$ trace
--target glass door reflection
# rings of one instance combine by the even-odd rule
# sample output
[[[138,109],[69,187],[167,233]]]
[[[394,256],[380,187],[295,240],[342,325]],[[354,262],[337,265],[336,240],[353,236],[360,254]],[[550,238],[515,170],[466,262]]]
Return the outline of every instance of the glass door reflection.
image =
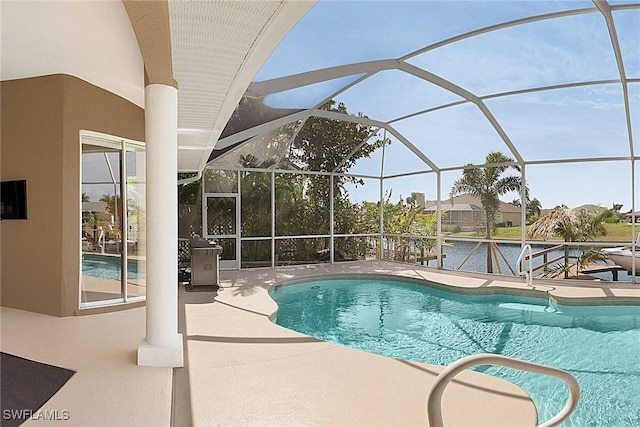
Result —
[[[81,223],[81,255],[80,308],[128,302],[143,299],[146,293],[145,268],[146,255],[145,174],[145,153],[143,144],[107,136],[99,136],[82,134],[82,149],[81,168],[82,172],[81,193],[82,218]]]

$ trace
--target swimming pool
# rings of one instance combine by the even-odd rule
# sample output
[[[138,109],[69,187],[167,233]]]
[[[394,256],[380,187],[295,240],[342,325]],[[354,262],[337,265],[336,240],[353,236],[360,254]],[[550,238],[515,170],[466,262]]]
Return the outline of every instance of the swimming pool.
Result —
[[[114,256],[110,256],[83,254],[82,261],[82,274],[102,279],[120,281],[121,275],[121,261],[120,257]],[[127,267],[127,279],[144,279],[144,274],[138,270],[138,266],[136,260],[128,260]]]
[[[271,295],[279,307],[275,320],[277,324],[319,339],[390,357],[441,365],[447,365],[464,356],[479,353],[501,354],[556,367],[570,372],[580,384],[581,396],[577,409],[562,426],[640,426],[640,307],[636,306],[554,306],[544,299],[496,295],[461,295],[401,281],[362,279],[322,280],[272,288]],[[539,422],[549,419],[559,411],[566,401],[568,390],[560,380],[502,367],[480,366],[476,370],[503,378],[518,385],[530,394],[538,409]]]

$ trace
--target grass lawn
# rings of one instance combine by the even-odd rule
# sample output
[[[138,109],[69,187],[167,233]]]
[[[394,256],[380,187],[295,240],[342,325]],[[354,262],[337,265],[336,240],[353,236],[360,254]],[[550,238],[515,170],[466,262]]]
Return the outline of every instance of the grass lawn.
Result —
[[[604,224],[607,231],[607,236],[599,236],[594,239],[595,241],[630,242],[635,239],[631,232],[631,225],[624,223],[616,223],[612,224]],[[509,239],[520,240],[521,236],[521,226],[510,227],[498,228],[493,237],[497,239]],[[452,237],[469,237],[480,238],[484,236],[484,231],[480,232],[462,232],[449,234]],[[640,224],[636,226],[636,233],[640,232]],[[555,237],[550,240],[556,240],[561,241],[560,237]],[[534,239],[538,241],[542,239]]]

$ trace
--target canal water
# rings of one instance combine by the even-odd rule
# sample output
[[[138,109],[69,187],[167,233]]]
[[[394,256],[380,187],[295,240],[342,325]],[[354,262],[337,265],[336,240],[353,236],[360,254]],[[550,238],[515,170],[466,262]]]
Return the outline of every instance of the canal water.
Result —
[[[462,263],[472,250],[476,246],[477,242],[466,242],[457,241],[451,242],[454,246],[443,248],[443,252],[446,256],[443,261],[443,267],[447,269],[457,270]],[[461,271],[480,272],[486,272],[486,244],[483,243],[470,257],[460,269]],[[521,248],[519,243],[511,244],[504,244],[502,243],[498,246],[513,269],[516,271],[516,262],[521,252]],[[532,245],[532,250],[535,255],[536,252],[558,245],[556,244],[542,244],[540,245]],[[612,272],[592,274],[592,276],[608,281],[612,281]],[[501,268],[504,275],[513,275],[501,257],[498,253]],[[618,274],[618,281],[631,281],[632,276],[621,270]],[[563,250],[557,250],[548,254],[548,259],[552,260],[564,255]],[[533,267],[542,265],[543,261],[543,257],[534,258]],[[579,255],[580,250],[576,249],[570,249],[570,255]],[[436,260],[431,260],[428,265],[436,266]],[[495,266],[495,259],[494,262],[494,273],[498,272]],[[561,260],[551,266],[565,262]],[[570,262],[574,262],[570,258]]]

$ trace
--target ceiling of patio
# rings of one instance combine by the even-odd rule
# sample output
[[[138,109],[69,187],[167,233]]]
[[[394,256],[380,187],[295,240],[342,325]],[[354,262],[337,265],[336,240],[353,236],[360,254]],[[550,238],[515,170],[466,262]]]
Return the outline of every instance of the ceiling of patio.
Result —
[[[459,169],[468,164],[482,165],[488,151],[501,151],[521,164],[631,159],[640,151],[640,1],[504,1],[338,2],[321,0],[302,18],[263,65],[243,97],[243,108],[237,110],[211,155],[209,162],[234,167],[234,152],[268,153],[264,145],[276,137],[294,138],[299,127],[311,116],[353,121],[381,129],[378,136],[386,135],[401,159],[416,158],[403,161],[404,173],[419,170],[445,171]],[[345,105],[350,115],[318,110],[330,99]],[[382,176],[401,172],[387,170]]]
[[[600,159],[628,159],[636,156],[640,134],[640,2],[636,1],[399,1],[343,2],[336,1],[188,2],[170,0],[169,5],[174,74],[179,86],[179,171],[196,171],[239,144],[259,155],[265,143],[275,136],[293,138],[308,116],[320,115],[360,122],[380,129],[392,143],[385,156],[404,160],[395,168],[385,167],[384,175],[417,171],[458,169],[467,164],[482,164],[487,151],[503,151],[521,164]],[[2,1],[2,80],[57,73],[73,74],[143,106],[143,60],[121,1],[49,2]],[[351,117],[317,109],[330,98],[345,104]],[[294,123],[288,136],[280,130],[286,123]],[[248,111],[233,111],[241,100]]]
[[[314,0],[277,1],[190,1],[168,0],[169,19],[174,77],[178,84],[178,171],[202,171],[225,125],[256,72],[282,38],[313,4]],[[2,59],[0,80],[20,79],[59,73],[72,75],[112,92],[144,108],[144,62],[138,42],[122,0],[101,0],[67,1],[63,0],[25,1],[2,0],[0,4]],[[159,36],[155,42],[160,50],[163,46]]]
[[[257,71],[279,42],[312,5],[313,1],[180,1],[168,0],[174,77],[178,84],[178,171],[201,171],[225,126]]]

